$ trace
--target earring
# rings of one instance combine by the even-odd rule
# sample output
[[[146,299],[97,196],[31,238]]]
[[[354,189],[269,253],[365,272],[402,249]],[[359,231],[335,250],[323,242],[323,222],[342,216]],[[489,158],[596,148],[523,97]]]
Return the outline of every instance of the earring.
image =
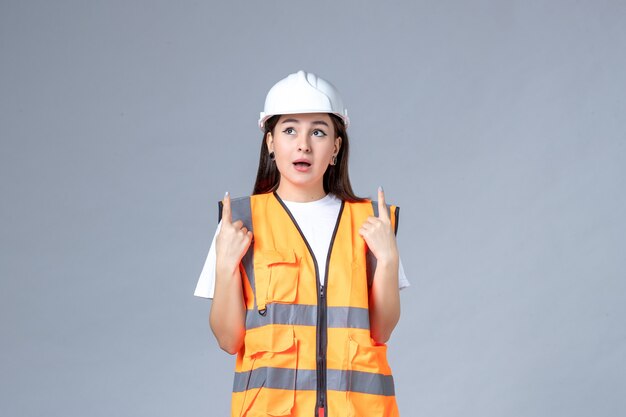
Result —
[[[269,153],[269,157],[273,162],[275,159],[275,155],[273,151]]]
[[[337,161],[337,157],[336,155],[332,155],[331,162],[330,166],[331,164],[332,166],[336,165]]]

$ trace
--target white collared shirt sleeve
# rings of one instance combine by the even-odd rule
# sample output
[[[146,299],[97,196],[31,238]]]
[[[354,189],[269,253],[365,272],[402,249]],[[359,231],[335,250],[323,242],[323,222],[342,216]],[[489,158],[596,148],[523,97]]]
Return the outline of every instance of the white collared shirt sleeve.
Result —
[[[221,228],[221,220],[218,225],[215,233],[206,259],[198,281],[195,290],[194,295],[200,297],[212,299],[214,294],[215,282],[216,260],[216,253],[215,246],[216,238]]]
[[[398,276],[399,280],[399,289],[401,290],[410,286],[410,284],[405,274],[404,268],[402,262],[402,260],[399,256],[399,272]]]

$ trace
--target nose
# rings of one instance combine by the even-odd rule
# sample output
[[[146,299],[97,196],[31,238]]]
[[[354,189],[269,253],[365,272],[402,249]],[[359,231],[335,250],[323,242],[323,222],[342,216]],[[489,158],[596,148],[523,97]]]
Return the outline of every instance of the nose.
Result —
[[[297,142],[298,149],[299,151],[306,152],[310,152],[311,149],[309,140],[311,139],[306,135],[301,135],[298,139],[298,144]]]

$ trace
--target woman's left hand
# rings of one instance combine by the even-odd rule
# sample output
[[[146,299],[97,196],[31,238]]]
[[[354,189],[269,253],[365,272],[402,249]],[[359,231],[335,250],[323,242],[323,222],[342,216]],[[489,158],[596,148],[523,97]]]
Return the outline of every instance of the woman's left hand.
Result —
[[[385,201],[384,191],[379,186],[378,193],[378,217],[370,216],[363,224],[359,230],[359,234],[363,237],[366,243],[378,262],[398,262],[398,253],[395,236]]]

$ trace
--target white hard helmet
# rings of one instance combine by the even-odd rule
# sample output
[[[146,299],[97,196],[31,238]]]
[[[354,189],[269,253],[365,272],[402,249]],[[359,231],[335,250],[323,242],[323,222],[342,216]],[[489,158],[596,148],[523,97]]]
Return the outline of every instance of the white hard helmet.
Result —
[[[265,121],[275,115],[305,113],[331,113],[341,117],[347,129],[349,122],[348,114],[337,89],[329,82],[312,74],[301,70],[296,73],[289,75],[275,84],[269,91],[265,99],[264,111],[260,113],[259,126],[263,131]]]

